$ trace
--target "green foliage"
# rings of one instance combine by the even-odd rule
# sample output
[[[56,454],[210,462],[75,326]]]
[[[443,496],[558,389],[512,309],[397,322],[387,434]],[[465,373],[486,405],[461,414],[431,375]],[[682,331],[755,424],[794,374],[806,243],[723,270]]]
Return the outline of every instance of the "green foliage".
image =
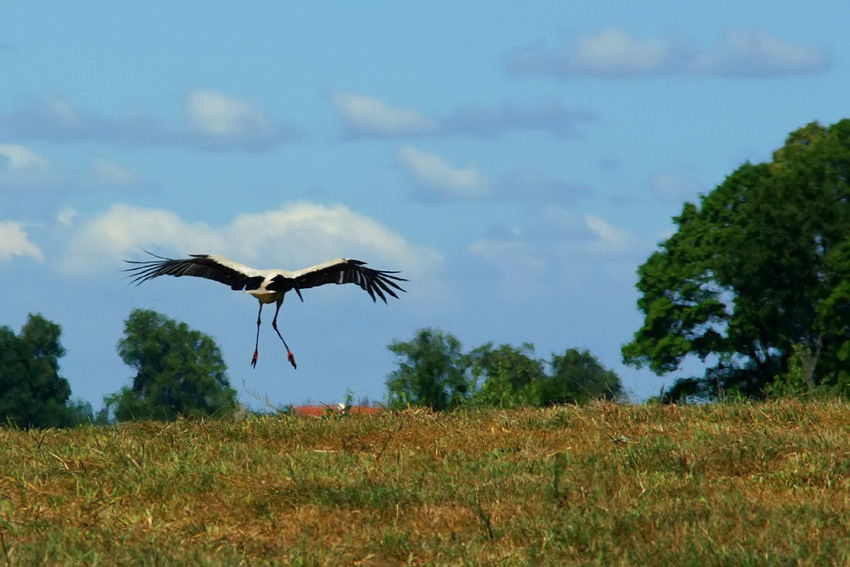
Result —
[[[534,358],[534,346],[527,342],[518,348],[505,344],[494,348],[493,343],[487,343],[467,353],[462,352],[460,343],[453,335],[432,329],[422,329],[411,342],[394,342],[387,348],[405,358],[387,380],[388,407],[401,408],[411,405],[425,406],[437,410],[449,409],[463,405],[509,408],[525,406],[545,406],[566,403],[584,402],[593,399],[615,399],[623,393],[619,378],[614,372],[607,370],[587,351],[567,350],[564,355],[553,355],[550,365],[551,375],[547,374],[545,361]]]
[[[412,341],[408,342],[395,341],[387,347],[400,359],[398,369],[392,372],[387,381],[388,393],[388,406],[392,408],[403,408],[409,405],[419,405],[429,407],[435,410],[445,410],[459,406],[470,396],[473,386],[466,374],[468,363],[462,355],[460,342],[453,335],[434,329],[422,329]]]
[[[67,406],[70,424],[75,426],[86,425],[109,425],[108,412],[103,409],[95,413],[90,402],[77,398],[73,398],[68,401]]]
[[[623,392],[619,377],[613,371],[605,369],[599,362],[588,350],[581,351],[571,348],[562,355],[553,355],[551,362],[552,376],[546,378],[543,384],[541,395],[541,404],[545,406],[567,403],[584,402],[596,399],[612,400],[621,396]]]
[[[487,343],[470,352],[467,356],[472,374],[478,387],[472,398],[473,404],[506,408],[526,406],[539,406],[541,385],[546,377],[542,361],[532,358],[534,347],[531,343],[525,343],[519,348],[504,344],[495,349],[492,343]]]
[[[805,374],[803,370],[803,363],[805,356],[802,345],[794,345],[788,361],[788,367],[786,371],[774,377],[774,380],[765,386],[765,396],[769,398],[796,397],[806,394],[808,390]]]
[[[707,400],[712,396],[709,390],[710,385],[704,380],[693,378],[683,378],[678,380],[668,389],[664,391],[658,396],[650,398],[647,402],[648,404],[659,403],[667,404],[676,403],[692,403]]]
[[[60,342],[61,327],[37,314],[31,314],[17,337],[7,326],[0,327],[0,421],[20,427],[64,427],[76,424],[75,408],[67,405],[71,392],[68,381],[59,374],[59,359],[66,353]]]
[[[236,391],[230,387],[219,348],[211,337],[153,311],[135,309],[125,322],[124,337],[118,341],[117,350],[123,361],[137,371],[131,387],[126,387],[104,399],[108,411],[113,411],[118,421],[145,419],[172,420],[178,417],[231,417],[237,408]]]
[[[679,228],[639,269],[639,308],[645,315],[644,324],[622,351],[625,362],[663,374],[676,370],[687,355],[712,361],[701,381],[719,384],[719,388],[705,387],[706,392],[738,391],[745,396],[763,396],[773,378],[786,372],[795,345],[800,345],[801,364],[807,389],[830,380],[837,383],[850,358],[850,176],[850,119],[826,128],[814,123],[792,133],[770,163],[743,165],[697,204],[686,203],[680,216],[673,218]]]

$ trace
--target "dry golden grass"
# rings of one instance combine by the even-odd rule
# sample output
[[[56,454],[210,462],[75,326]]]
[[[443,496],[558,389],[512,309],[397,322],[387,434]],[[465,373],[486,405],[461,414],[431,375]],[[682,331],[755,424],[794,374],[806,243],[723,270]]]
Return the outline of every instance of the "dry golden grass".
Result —
[[[41,431],[0,430],[0,565],[515,565],[850,565],[850,403],[788,401],[765,404],[737,403],[691,407],[598,405],[544,409],[467,411],[444,414],[416,411],[320,418],[266,416],[235,423],[185,421]]]

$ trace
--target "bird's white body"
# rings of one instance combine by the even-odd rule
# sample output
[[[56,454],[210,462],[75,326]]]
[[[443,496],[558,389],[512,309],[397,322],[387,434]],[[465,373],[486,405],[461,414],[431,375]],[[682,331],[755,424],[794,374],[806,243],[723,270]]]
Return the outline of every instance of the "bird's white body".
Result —
[[[261,304],[268,304],[280,301],[282,303],[285,294],[282,292],[275,292],[262,289],[250,290],[244,292],[256,298]]]
[[[222,266],[236,271],[250,278],[259,277],[263,279],[258,289],[249,289],[243,290],[254,297],[262,304],[282,302],[285,292],[277,291],[268,289],[275,277],[280,276],[287,279],[296,279],[310,273],[328,268],[349,261],[344,258],[337,258],[305,269],[294,271],[279,269],[255,269],[218,255],[208,255],[207,258]],[[341,274],[339,283],[343,283]]]

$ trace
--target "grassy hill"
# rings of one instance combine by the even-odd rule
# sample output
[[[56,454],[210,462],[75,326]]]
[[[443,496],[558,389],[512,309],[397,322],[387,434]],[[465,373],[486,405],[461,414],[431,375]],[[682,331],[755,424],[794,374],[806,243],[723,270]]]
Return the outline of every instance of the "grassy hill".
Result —
[[[843,402],[779,402],[760,405],[737,403],[691,407],[598,405],[507,411],[494,410],[437,414],[421,411],[316,418],[296,416],[250,418],[237,423],[185,421],[41,431],[0,430],[0,565],[481,565],[817,565],[850,564],[850,404]]]

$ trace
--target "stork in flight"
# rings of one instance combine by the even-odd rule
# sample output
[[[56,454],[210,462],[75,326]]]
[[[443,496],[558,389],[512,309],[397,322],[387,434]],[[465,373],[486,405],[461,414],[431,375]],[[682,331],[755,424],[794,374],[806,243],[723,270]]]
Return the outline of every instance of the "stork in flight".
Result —
[[[265,304],[276,302],[276,309],[272,325],[287,350],[289,362],[296,368],[294,356],[277,327],[277,317],[287,291],[294,290],[302,301],[301,289],[309,288],[332,283],[336,284],[355,283],[368,293],[375,303],[378,297],[387,303],[386,294],[398,298],[394,290],[405,291],[395,282],[408,280],[395,275],[398,271],[385,271],[368,268],[364,262],[352,259],[339,258],[296,271],[278,269],[260,270],[243,265],[218,255],[194,254],[184,259],[171,259],[147,252],[156,260],[139,261],[127,260],[133,266],[126,269],[132,282],[137,284],[164,275],[201,277],[226,284],[236,291],[244,290],[259,301],[255,349],[250,365],[255,368],[258,357],[258,344],[262,309]]]

